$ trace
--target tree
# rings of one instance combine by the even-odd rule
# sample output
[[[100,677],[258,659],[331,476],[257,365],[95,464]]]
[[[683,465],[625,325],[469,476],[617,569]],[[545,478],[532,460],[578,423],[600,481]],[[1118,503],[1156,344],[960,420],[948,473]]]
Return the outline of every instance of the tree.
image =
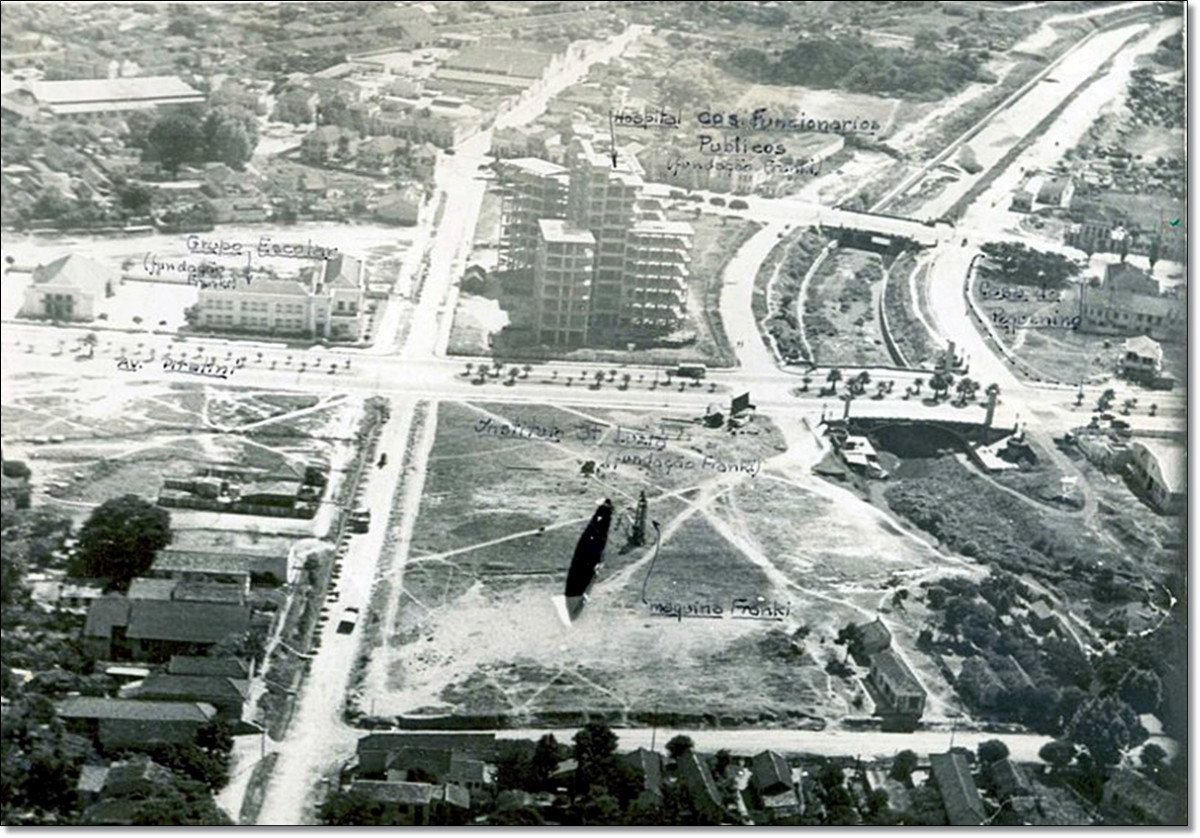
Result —
[[[1119,687],[1120,696],[1139,714],[1156,713],[1162,702],[1162,684],[1158,675],[1153,670],[1137,669],[1128,673],[1122,680]]]
[[[1140,723],[1135,710],[1117,696],[1090,699],[1080,707],[1068,726],[1068,733],[1070,740],[1084,747],[1094,765],[1098,768],[1117,764],[1121,759],[1124,751],[1145,741],[1148,735]]]
[[[157,120],[148,134],[145,154],[149,160],[160,162],[169,172],[176,173],[181,165],[199,161],[203,156],[203,134],[201,126],[195,118],[182,114],[167,114]]]
[[[1009,757],[1009,750],[1005,743],[997,739],[992,739],[980,743],[977,749],[977,754],[981,764],[990,764]]]
[[[713,768],[713,773],[717,776],[723,776],[732,762],[732,755],[728,749],[719,749],[715,756],[715,762]]]
[[[495,826],[514,826],[518,827],[535,826],[544,826],[544,821],[540,813],[536,808],[529,806],[523,806],[497,811],[489,816],[488,823]]]
[[[255,145],[243,121],[233,116],[214,111],[206,118],[204,128],[206,142],[205,153],[206,159],[220,162],[240,171],[252,157]]]
[[[694,746],[693,740],[689,737],[680,733],[669,740],[666,745],[667,751],[671,759],[677,761],[685,754],[693,750]]]
[[[1151,772],[1156,773],[1163,768],[1166,762],[1167,754],[1163,748],[1155,743],[1151,742],[1144,745],[1139,756],[1139,760],[1143,766]]]
[[[906,749],[899,752],[895,758],[889,776],[894,779],[902,783],[907,784],[910,782],[912,773],[919,763],[919,757],[915,752],[909,749]]]
[[[1098,407],[1101,412],[1108,411],[1116,397],[1115,391],[1110,388],[1103,392],[1098,402]]]
[[[1074,759],[1076,752],[1075,746],[1069,742],[1060,740],[1054,740],[1043,745],[1039,752],[1039,758],[1048,763],[1055,769],[1065,768]]]
[[[313,121],[313,112],[310,102],[310,95],[308,91],[293,89],[282,94],[277,98],[273,118],[278,121],[287,122],[297,126]]]
[[[581,804],[582,825],[611,826],[620,824],[621,808],[618,800],[602,786],[592,786]]]
[[[132,579],[148,570],[153,563],[156,552],[171,542],[170,517],[167,510],[150,503],[135,495],[128,494],[104,502],[92,512],[79,533],[77,560],[81,575],[109,579],[116,588],[124,589]]]
[[[953,383],[953,376],[949,373],[943,370],[939,370],[935,372],[930,381],[930,387],[934,391],[935,401],[939,400],[946,394]]]
[[[530,768],[533,782],[539,787],[546,787],[560,760],[560,746],[553,734],[547,733],[538,740],[531,759]]]
[[[615,754],[618,740],[616,736],[607,725],[600,722],[591,722],[578,731],[573,738],[573,754],[577,763],[576,776],[577,788],[584,793],[593,785],[607,785],[610,779],[616,772]]]
[[[842,375],[839,369],[835,367],[831,369],[827,375],[826,380],[829,384],[831,392],[836,392],[838,383],[841,379]]]
[[[385,815],[382,805],[376,803],[361,792],[339,792],[332,793],[318,809],[318,818],[323,825],[330,826],[381,825],[386,824]]]

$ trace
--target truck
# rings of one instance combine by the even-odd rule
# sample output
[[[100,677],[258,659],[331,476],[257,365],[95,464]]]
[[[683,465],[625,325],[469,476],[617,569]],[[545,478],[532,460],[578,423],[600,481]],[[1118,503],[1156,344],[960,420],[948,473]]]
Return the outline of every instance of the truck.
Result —
[[[357,607],[347,607],[343,611],[336,629],[337,633],[342,634],[350,634],[354,629],[357,623],[360,609]]]
[[[705,365],[701,364],[681,364],[676,369],[674,373],[677,377],[698,380],[705,378],[707,370]]]

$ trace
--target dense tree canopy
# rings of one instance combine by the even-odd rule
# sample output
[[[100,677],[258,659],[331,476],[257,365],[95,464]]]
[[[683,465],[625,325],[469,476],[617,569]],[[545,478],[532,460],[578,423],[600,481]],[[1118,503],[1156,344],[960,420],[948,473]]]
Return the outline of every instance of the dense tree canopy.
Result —
[[[81,575],[109,579],[117,588],[124,588],[135,577],[145,572],[153,563],[156,552],[167,545],[171,541],[170,516],[166,510],[131,494],[106,501],[95,509],[80,530],[77,555],[78,569]]]
[[[982,67],[984,60],[979,53],[967,50],[943,51],[938,49],[936,34],[920,36],[913,50],[885,48],[851,36],[834,39],[819,36],[800,40],[795,46],[784,50],[775,58],[760,49],[749,47],[735,49],[724,62],[727,69],[745,79],[758,83],[796,85],[825,89],[834,88],[851,91],[934,100],[984,78]]]

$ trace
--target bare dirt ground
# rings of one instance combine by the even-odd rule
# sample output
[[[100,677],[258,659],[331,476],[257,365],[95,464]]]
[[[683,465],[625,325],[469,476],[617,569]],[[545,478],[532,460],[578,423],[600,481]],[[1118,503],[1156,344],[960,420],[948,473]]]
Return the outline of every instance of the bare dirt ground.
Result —
[[[360,706],[378,716],[471,717],[515,725],[543,725],[600,713],[617,720],[648,720],[655,714],[725,724],[747,723],[821,727],[827,719],[871,713],[856,679],[827,676],[825,664],[845,654],[832,640],[846,622],[873,619],[895,584],[942,572],[968,569],[897,527],[850,492],[812,477],[813,437],[798,423],[783,430],[762,416],[740,434],[661,421],[661,416],[625,411],[577,411],[538,406],[444,403],[437,410],[437,431],[402,584],[395,586],[390,643],[375,650],[372,667],[387,677],[370,679]],[[569,627],[562,625],[551,599],[560,593],[572,550],[597,503],[607,496],[617,507],[604,561],[583,614]],[[662,533],[657,559],[653,527],[644,546],[626,547],[631,512],[642,490]],[[662,440],[645,449],[628,443],[634,429]],[[492,428],[519,425],[534,438],[492,435]],[[918,673],[937,679],[930,664],[907,652]],[[931,713],[942,709],[935,684]]]
[[[78,378],[65,385],[61,380],[23,381],[5,388],[1,426],[6,456],[30,461],[33,487],[50,503],[82,516],[108,498],[129,492],[153,501],[167,477],[188,477],[205,463],[235,463],[249,467],[273,469],[314,464],[331,470],[331,493],[350,460],[361,398],[341,396],[326,397],[190,384],[141,383],[132,378],[125,380]],[[314,520],[269,518],[177,509],[171,510],[173,525],[182,532],[192,528],[303,535],[320,534],[328,524],[328,504]]]

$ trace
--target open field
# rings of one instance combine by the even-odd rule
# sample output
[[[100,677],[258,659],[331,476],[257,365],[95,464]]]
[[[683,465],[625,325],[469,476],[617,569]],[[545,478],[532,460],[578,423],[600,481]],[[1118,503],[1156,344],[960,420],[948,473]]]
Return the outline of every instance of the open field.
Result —
[[[384,579],[400,605],[371,664],[386,671],[386,686],[359,700],[377,716],[439,719],[438,724],[549,725],[601,714],[614,720],[647,720],[653,716],[727,725],[750,723],[822,727],[824,717],[871,713],[855,678],[830,678],[823,667],[844,652],[831,641],[846,622],[871,619],[897,580],[945,570],[940,555],[880,517],[846,512],[855,500],[812,477],[793,458],[778,426],[761,416],[737,434],[646,412],[442,402],[408,561],[398,584]],[[576,541],[599,501],[607,496],[617,507],[604,560],[582,615],[568,628],[561,623],[551,598],[559,595]],[[636,498],[645,491],[652,525],[642,546],[628,544]],[[916,651],[908,653],[918,671],[937,677]],[[930,706],[940,709],[936,684]]]
[[[81,516],[106,499],[129,492],[153,501],[167,477],[187,478],[205,463],[277,470],[316,465],[330,470],[329,499],[352,454],[361,400],[346,396],[325,397],[191,384],[142,383],[128,378],[115,387],[113,380],[80,378],[66,385],[51,380],[10,385],[5,392],[1,424],[6,456],[28,461],[33,471],[32,485],[38,498]],[[196,542],[200,546],[216,537],[211,529],[312,535],[331,517],[327,509],[314,520],[290,520],[172,508],[171,516],[183,539],[191,527],[209,531]]]
[[[888,364],[890,360],[880,333],[876,314],[883,267],[879,256],[869,252],[839,247],[818,269],[809,284],[806,298],[802,301],[805,330],[817,362],[827,365],[855,365]]]

